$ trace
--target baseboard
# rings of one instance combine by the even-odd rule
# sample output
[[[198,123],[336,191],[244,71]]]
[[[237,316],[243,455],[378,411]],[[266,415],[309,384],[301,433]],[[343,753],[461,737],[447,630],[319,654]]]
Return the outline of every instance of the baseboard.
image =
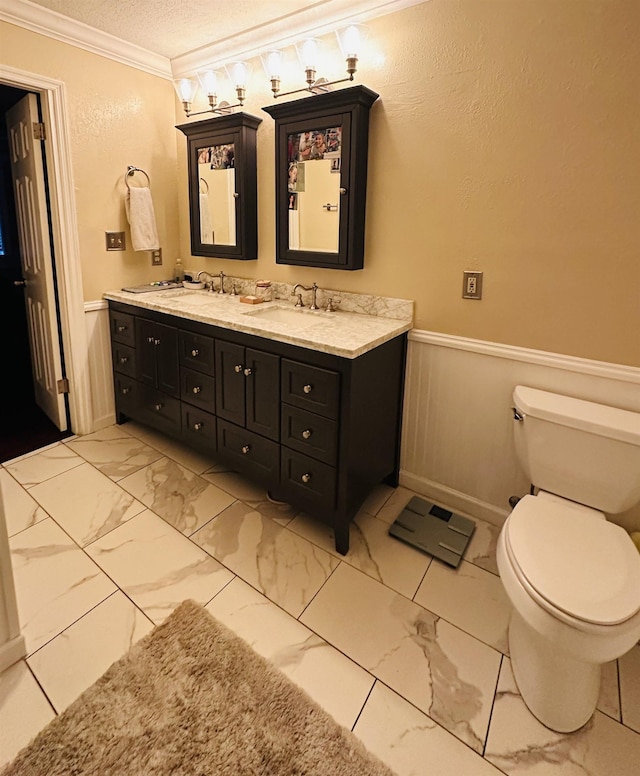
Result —
[[[401,485],[426,497],[438,504],[447,507],[453,511],[464,516],[483,520],[501,528],[509,513],[508,508],[502,509],[461,492],[406,471],[401,469],[399,480]]]
[[[17,662],[21,659],[26,656],[27,652],[24,637],[20,635],[1,645],[0,648],[0,673],[10,666]]]

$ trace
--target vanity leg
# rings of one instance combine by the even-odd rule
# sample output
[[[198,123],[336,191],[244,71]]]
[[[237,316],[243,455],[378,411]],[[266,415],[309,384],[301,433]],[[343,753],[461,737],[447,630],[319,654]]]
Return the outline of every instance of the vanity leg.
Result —
[[[345,521],[334,526],[335,544],[336,551],[343,555],[347,555],[349,548],[350,536],[349,521]]]

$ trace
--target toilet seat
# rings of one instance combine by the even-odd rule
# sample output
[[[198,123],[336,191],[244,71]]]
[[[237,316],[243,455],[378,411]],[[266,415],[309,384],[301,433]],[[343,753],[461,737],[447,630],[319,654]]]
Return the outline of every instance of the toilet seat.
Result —
[[[588,514],[558,500],[543,500],[533,496],[526,496],[520,500],[504,526],[506,550],[517,577],[534,600],[553,615],[570,624],[590,624],[598,626],[610,626],[625,622],[640,611],[640,556],[626,532],[620,527],[601,518],[598,513]]]

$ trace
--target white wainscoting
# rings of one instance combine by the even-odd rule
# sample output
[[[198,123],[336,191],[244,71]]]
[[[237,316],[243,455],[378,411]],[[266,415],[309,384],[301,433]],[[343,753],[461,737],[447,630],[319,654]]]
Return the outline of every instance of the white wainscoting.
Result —
[[[524,495],[529,489],[529,484],[516,459],[512,438],[512,390],[515,385],[521,384],[640,412],[640,369],[413,329],[409,336],[400,483],[452,509],[501,525],[509,511],[508,499],[512,495]],[[640,509],[636,509],[614,519],[629,528],[640,531]]]
[[[108,309],[106,300],[84,303],[88,350],[88,364],[91,392],[92,416],[92,430],[95,431],[111,425],[115,422],[115,408]]]

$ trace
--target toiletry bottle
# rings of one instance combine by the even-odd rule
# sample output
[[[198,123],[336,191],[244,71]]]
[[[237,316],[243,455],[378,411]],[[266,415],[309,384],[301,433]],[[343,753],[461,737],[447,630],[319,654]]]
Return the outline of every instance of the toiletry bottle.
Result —
[[[184,271],[182,266],[181,259],[178,257],[176,260],[174,271],[174,278],[175,282],[182,283],[184,279]]]

